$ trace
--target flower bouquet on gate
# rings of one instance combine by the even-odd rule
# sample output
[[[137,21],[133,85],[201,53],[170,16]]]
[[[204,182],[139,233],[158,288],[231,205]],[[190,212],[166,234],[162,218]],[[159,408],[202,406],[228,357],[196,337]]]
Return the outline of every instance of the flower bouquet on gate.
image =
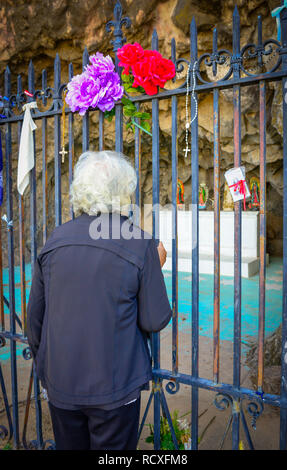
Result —
[[[74,76],[67,86],[67,93],[65,99],[72,112],[78,111],[82,117],[89,108],[99,108],[110,122],[115,114],[115,105],[120,99],[123,106],[123,113],[126,119],[126,128],[134,131],[136,126],[151,135],[148,121],[151,117],[149,113],[145,112],[140,112],[132,101],[128,96],[124,96],[124,91],[127,94],[135,92],[145,93],[152,96],[158,92],[158,87],[164,87],[165,83],[176,75],[175,66],[171,60],[163,58],[158,51],[148,50],[144,50],[139,43],[127,44],[117,51],[117,55],[119,60],[119,66],[124,68],[121,76],[122,80],[122,84],[119,76],[115,70],[115,66],[110,56],[105,56],[99,52],[89,57],[89,63],[81,74]]]
[[[144,50],[139,43],[132,44],[128,43],[116,52],[119,60],[119,66],[124,68],[121,76],[123,86],[127,94],[135,92],[139,92],[144,94],[153,95],[157,94],[159,87],[163,88],[166,82],[174,77],[176,72],[174,63],[170,60],[163,58],[161,54],[155,50]],[[123,97],[122,101],[124,105],[123,110],[124,115],[129,118],[127,124],[127,128],[132,128],[133,132],[135,124],[150,135],[150,126],[147,120],[151,118],[149,113],[143,113],[139,112],[133,102],[128,97]],[[140,124],[136,123],[134,118],[139,118]]]

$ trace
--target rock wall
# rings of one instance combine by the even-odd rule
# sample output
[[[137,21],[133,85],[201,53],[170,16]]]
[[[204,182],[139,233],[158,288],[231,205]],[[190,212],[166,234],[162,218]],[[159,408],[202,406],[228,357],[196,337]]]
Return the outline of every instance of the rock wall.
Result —
[[[73,61],[74,73],[81,73],[83,49],[86,45],[90,54],[99,51],[113,56],[111,43],[112,35],[105,32],[105,23],[113,18],[114,1],[80,0],[30,0],[30,2],[6,0],[0,3],[0,72],[9,64],[12,76],[12,91],[16,92],[17,75],[22,74],[23,89],[27,88],[27,72],[29,62],[32,58],[35,69],[36,88],[41,88],[41,70],[46,69],[48,73],[48,84],[53,85],[53,62],[57,51],[61,57],[62,82],[68,81],[68,64]],[[123,15],[131,17],[132,27],[124,32],[128,42],[140,42],[144,48],[150,48],[152,31],[156,27],[159,38],[159,51],[169,59],[171,55],[171,38],[176,39],[178,57],[189,58],[189,25],[194,14],[198,28],[198,45],[199,55],[212,50],[212,31],[215,25],[218,31],[218,48],[232,49],[232,17],[235,4],[234,0],[149,0],[145,2],[122,0]],[[283,190],[282,137],[282,91],[279,83],[266,85],[267,97],[267,219],[268,253],[276,255],[282,255],[282,194]],[[247,177],[259,176],[259,139],[258,124],[259,120],[258,89],[257,85],[242,89],[242,161],[247,170]],[[241,20],[241,45],[257,41],[257,16],[261,14],[263,23],[263,40],[276,37],[276,23],[269,12],[278,5],[278,0],[238,0],[237,4]],[[209,209],[212,209],[213,188],[213,132],[212,95],[199,94],[199,146],[200,182],[207,183],[210,189]],[[161,100],[160,105],[160,144],[161,204],[171,202],[171,100]],[[221,132],[221,187],[223,200],[224,171],[233,165],[233,113],[232,90],[220,92]],[[185,135],[185,97],[178,99],[178,142],[179,178],[184,182],[186,202],[191,203],[190,178],[190,158],[184,159]],[[151,138],[145,134],[142,138],[142,168],[141,183],[144,202],[151,202],[152,188],[151,159]],[[48,122],[48,161],[49,231],[54,225],[54,208],[53,191],[54,179],[53,118]],[[42,214],[41,210],[42,196],[41,128],[40,124],[36,134],[37,156],[37,203],[39,208],[38,221],[38,243],[42,243]],[[69,218],[68,189],[68,161],[62,164],[63,220]],[[97,112],[90,115],[90,131],[91,149],[98,149]],[[81,152],[81,120],[75,115],[75,162]],[[105,148],[114,148],[114,123],[105,122]],[[132,160],[134,153],[134,134],[124,132],[124,151]],[[13,181],[16,182],[17,154],[17,128],[13,128]],[[17,238],[18,198],[16,186],[14,192],[14,219]],[[25,195],[25,213],[29,214],[29,191]],[[27,222],[26,240],[29,251],[29,226]],[[1,74],[0,90],[3,91],[3,74]],[[144,108],[151,109],[147,103]],[[170,87],[178,86],[171,83]]]

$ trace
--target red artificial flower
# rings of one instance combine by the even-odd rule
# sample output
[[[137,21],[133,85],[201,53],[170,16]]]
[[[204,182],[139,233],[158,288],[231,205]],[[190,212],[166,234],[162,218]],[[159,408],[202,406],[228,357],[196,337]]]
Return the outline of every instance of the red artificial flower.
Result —
[[[175,66],[171,60],[164,59],[158,51],[146,50],[144,52],[144,56],[140,62],[138,62],[132,66],[132,72],[134,76],[134,80],[133,87],[142,86],[145,90],[147,94],[152,95],[156,94],[158,91],[158,86],[163,87],[167,80],[172,79],[175,75]]]
[[[131,67],[137,63],[143,58],[144,54],[144,50],[140,44],[139,43],[129,44],[131,43],[124,45],[122,48],[117,51],[117,55],[120,60],[119,65],[120,67],[124,67],[123,73],[127,75],[129,73],[130,67]]]

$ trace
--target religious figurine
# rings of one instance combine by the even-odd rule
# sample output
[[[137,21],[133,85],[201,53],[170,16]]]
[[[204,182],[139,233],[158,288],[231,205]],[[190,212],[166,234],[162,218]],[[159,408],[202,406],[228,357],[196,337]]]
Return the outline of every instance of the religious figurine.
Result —
[[[206,208],[208,197],[209,192],[208,187],[206,184],[202,183],[199,186],[199,209],[202,210],[206,209]]]
[[[182,181],[178,179],[177,184],[177,205],[182,206],[184,203],[184,186]]]
[[[228,186],[227,182],[225,182],[224,191],[223,207],[223,211],[232,211],[234,210],[234,206],[233,199]]]
[[[252,177],[250,180],[250,187],[251,199],[249,205],[249,209],[256,209],[260,207],[260,181],[258,177]]]

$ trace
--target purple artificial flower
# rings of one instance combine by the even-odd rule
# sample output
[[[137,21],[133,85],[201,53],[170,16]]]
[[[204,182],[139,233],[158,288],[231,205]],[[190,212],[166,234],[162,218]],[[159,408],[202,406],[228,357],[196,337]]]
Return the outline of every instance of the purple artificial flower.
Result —
[[[68,92],[66,96],[66,101],[73,112],[78,111],[80,115],[84,115],[89,107],[98,108],[102,111],[110,111],[118,100],[123,96],[124,89],[120,84],[120,77],[114,70],[115,67],[112,60],[109,55],[105,57],[99,52],[94,55],[90,56],[90,61],[91,65],[87,65],[83,73],[72,78],[72,80],[67,84]]]
[[[101,75],[107,72],[114,72],[115,67],[111,57],[109,55],[105,57],[102,53],[98,52],[97,53],[90,56],[89,60],[92,65],[88,65],[84,68],[92,74],[98,75],[100,74]]]

